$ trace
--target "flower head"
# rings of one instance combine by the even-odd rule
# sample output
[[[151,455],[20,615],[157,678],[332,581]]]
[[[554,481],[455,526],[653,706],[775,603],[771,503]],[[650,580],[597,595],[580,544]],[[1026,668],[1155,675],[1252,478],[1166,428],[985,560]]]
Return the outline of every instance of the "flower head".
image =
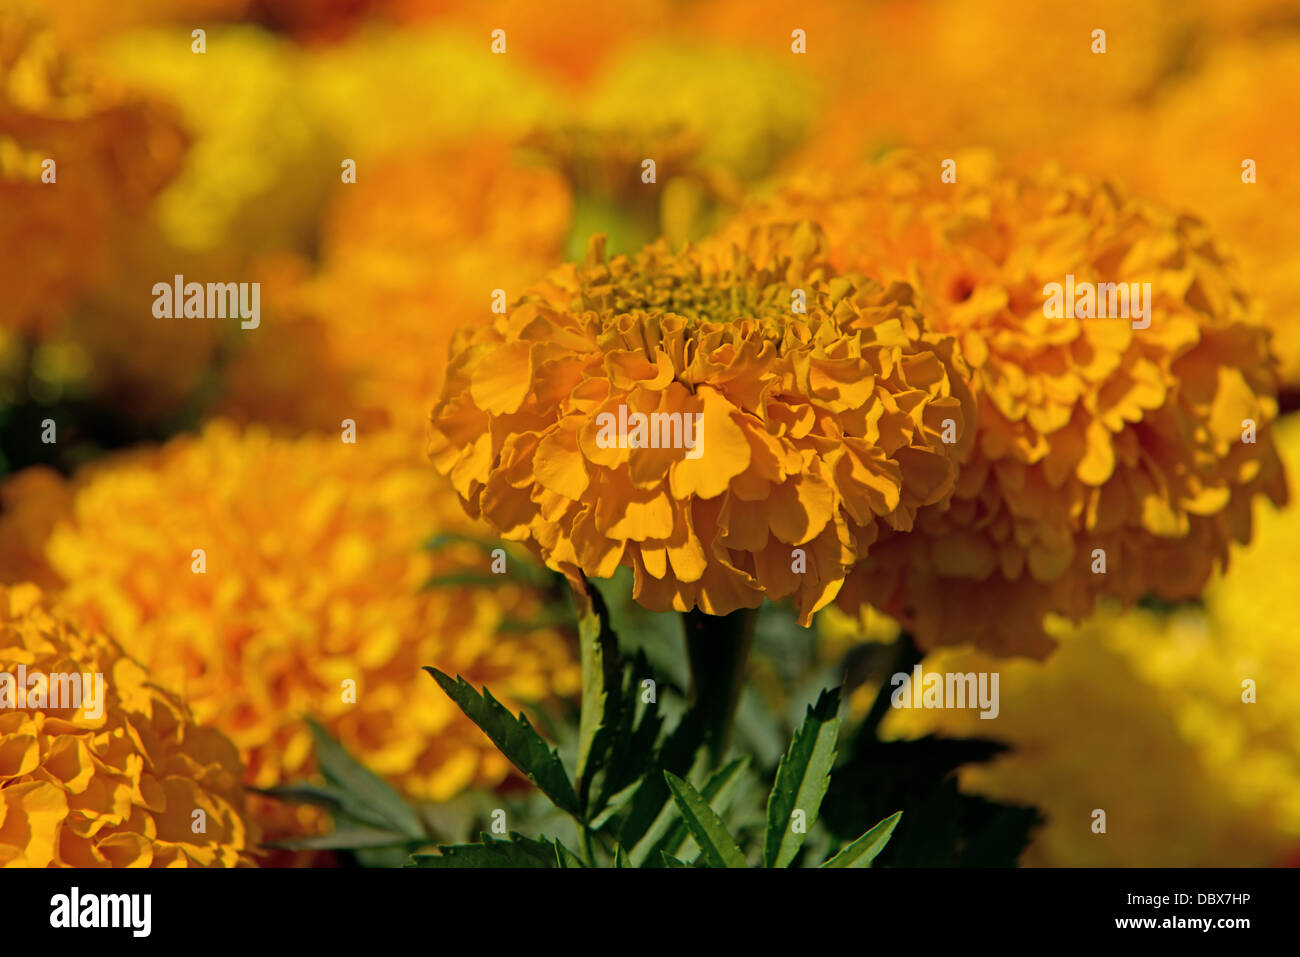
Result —
[[[547,596],[504,577],[495,587],[424,587],[433,577],[464,571],[468,560],[485,570],[491,560],[473,544],[435,552],[422,546],[434,532],[474,534],[455,500],[401,434],[362,431],[353,445],[327,435],[293,441],[218,421],[193,436],[98,467],[76,487],[71,516],[56,528],[46,548],[52,568],[66,583],[65,600],[92,621],[113,627],[162,683],[185,693],[199,719],[227,732],[246,758],[250,783],[267,787],[311,771],[311,737],[300,716],[312,714],[359,759],[419,798],[444,799],[473,784],[491,786],[502,782],[509,767],[487,740],[431,683],[420,667],[430,664],[488,686],[513,702],[532,702],[571,692],[579,680],[565,635],[541,623]]]
[[[238,752],[222,733],[196,723],[184,701],[163,689],[109,637],[53,603],[36,585],[0,586],[0,677],[0,771],[0,866],[126,867],[233,866],[249,864],[258,833],[245,819]],[[17,678],[21,675],[27,682],[19,701]],[[70,683],[75,673],[81,686]]]
[[[847,605],[869,600],[904,621],[925,647],[970,641],[1003,653],[1043,654],[1050,646],[1040,627],[1044,613],[1059,612],[1077,620],[1089,614],[1100,593],[1132,602],[1149,593],[1172,599],[1195,596],[1228,555],[1229,542],[1249,539],[1251,497],[1261,492],[1280,502],[1286,493],[1270,427],[1276,415],[1275,386],[1265,331],[1248,321],[1251,303],[1238,284],[1230,261],[1200,222],[1129,198],[1112,188],[1050,169],[1031,177],[1000,176],[982,153],[957,158],[957,183],[941,182],[941,164],[899,154],[864,170],[856,180],[796,186],[734,227],[741,234],[755,221],[810,217],[825,226],[836,266],[912,282],[927,322],[960,340],[979,401],[978,433],[949,508],[918,517],[917,534],[885,536],[855,572],[840,597]],[[1057,317],[1046,305],[1048,284],[1068,281],[1085,283],[1151,284],[1146,319]]]
[[[191,50],[188,33],[169,28],[139,29],[114,36],[105,44],[104,60],[118,81],[175,103],[194,139],[180,173],[158,199],[157,218],[167,239],[185,251],[229,254],[229,250],[261,250],[283,246],[307,247],[314,238],[315,217],[334,175],[318,159],[332,143],[301,84],[294,45],[259,28],[242,25],[209,29],[208,52],[198,57]]]
[[[20,7],[0,11],[0,208],[0,287],[5,290],[0,316],[0,334],[47,335],[70,303],[110,269],[117,221],[137,214],[177,170],[185,142],[171,114],[157,103],[130,96],[67,55],[43,21]]]
[[[494,289],[516,293],[557,261],[570,225],[572,197],[560,173],[521,163],[510,141],[481,137],[472,143],[393,156],[377,162],[332,205],[324,220],[320,272],[309,278],[281,268],[279,282],[266,284],[263,330],[273,343],[240,350],[231,364],[221,414],[247,421],[270,421],[296,428],[334,429],[346,417],[365,427],[394,427],[410,432],[415,447],[422,443],[429,405],[436,398],[457,318],[491,315]],[[294,364],[282,361],[285,350],[298,357]]]
[[[606,578],[621,564],[634,570],[636,599],[648,608],[724,613],[791,596],[803,622],[836,595],[847,571],[885,527],[907,529],[921,510],[950,497],[963,444],[944,442],[945,431],[960,435],[972,409],[952,340],[927,333],[903,283],[885,288],[861,276],[834,276],[817,232],[806,226],[758,230],[741,245],[719,244],[674,254],[663,243],[607,261],[598,238],[583,265],[565,267],[523,297],[490,327],[467,330],[458,343],[433,420],[432,456],[475,516],[481,516],[507,539],[525,542],[554,569]]]

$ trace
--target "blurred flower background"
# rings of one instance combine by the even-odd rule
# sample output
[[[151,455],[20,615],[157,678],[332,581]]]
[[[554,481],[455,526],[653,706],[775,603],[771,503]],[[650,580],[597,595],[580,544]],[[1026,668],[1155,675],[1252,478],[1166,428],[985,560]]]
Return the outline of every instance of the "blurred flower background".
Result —
[[[258,836],[315,832],[320,817],[239,793],[312,773],[307,714],[412,799],[437,805],[520,789],[523,780],[418,669],[426,663],[493,688],[509,706],[561,723],[581,688],[575,639],[560,570],[610,575],[625,553],[646,607],[726,610],[789,596],[818,646],[805,668],[848,672],[861,716],[885,677],[854,669],[864,649],[890,646],[902,618],[936,671],[1000,671],[1002,712],[894,710],[881,725],[885,738],[979,734],[1011,748],[959,774],[963,789],[1042,813],[1022,863],[1036,865],[1276,865],[1300,863],[1300,602],[1294,600],[1300,541],[1286,491],[1300,465],[1300,159],[1300,1],[1104,0],[1067,4],[993,0],[554,0],[8,0],[0,14],[0,584],[2,666],[95,652],[125,687],[100,730],[0,713],[0,863],[250,863]],[[930,363],[890,372],[823,340],[813,361],[837,360],[843,395],[814,380],[818,427],[793,439],[708,433],[736,462],[634,489],[626,461],[585,462],[574,432],[517,455],[482,521],[465,514],[472,479],[489,480],[478,437],[504,444],[569,411],[558,393],[522,412],[510,395],[548,388],[527,362],[527,343],[552,344],[602,389],[628,392],[655,372],[588,353],[634,331],[618,315],[654,303],[704,309],[714,296],[734,303],[755,271],[781,272],[775,303],[744,300],[756,316],[788,304],[794,259],[809,282],[808,334],[770,354],[786,330],[716,334],[752,357],[747,373],[787,376],[792,404],[819,319],[842,300],[829,275],[861,272],[882,285],[855,301],[863,330],[888,319]],[[1153,279],[1160,324],[1115,338],[1086,327],[1001,329],[1007,310],[1036,311],[1045,271]],[[261,323],[155,316],[151,288],[179,274],[188,281],[261,282]],[[772,537],[732,537],[762,571],[762,591],[693,537],[698,501],[772,513]],[[827,437],[895,431],[907,449],[866,485],[817,458]],[[180,787],[177,766],[223,824],[211,843],[190,847],[149,789]],[[863,427],[852,383],[870,377],[882,393],[927,393],[918,410]],[[773,712],[803,708],[806,682],[777,681],[760,647],[750,692]],[[943,407],[972,417],[971,466],[958,476],[935,442]],[[611,512],[557,539],[543,488]],[[795,585],[763,552],[800,541],[819,554],[818,575]],[[147,784],[111,727],[154,725],[132,745],[166,773]],[[489,588],[474,579],[503,536],[516,575]],[[807,218],[818,228],[746,249],[755,227]],[[1121,559],[1103,580],[1074,560],[1101,540]],[[1137,475],[1161,475],[1171,506],[1144,509]],[[699,362],[690,373],[707,407],[721,371]],[[1226,450],[1243,417],[1259,422],[1259,444]],[[874,504],[850,522],[829,503],[855,499]],[[636,401],[674,401],[661,381]],[[1094,808],[1107,809],[1108,833],[1091,831]],[[956,159],[957,183],[938,178],[946,158]]]

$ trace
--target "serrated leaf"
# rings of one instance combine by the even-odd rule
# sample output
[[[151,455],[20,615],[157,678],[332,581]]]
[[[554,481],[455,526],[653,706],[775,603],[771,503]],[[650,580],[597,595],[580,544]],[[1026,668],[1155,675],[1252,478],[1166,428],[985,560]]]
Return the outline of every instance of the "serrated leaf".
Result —
[[[640,781],[638,780],[629,785],[609,798],[599,802],[597,806],[603,805],[601,810],[591,821],[589,826],[594,831],[598,831],[616,814],[626,805],[635,793]]]
[[[426,836],[424,828],[418,816],[397,791],[381,778],[358,762],[313,719],[307,717],[306,721],[315,741],[315,754],[321,772],[329,783],[344,794],[344,809],[352,816],[372,824],[385,826],[412,841],[423,840]]]
[[[592,750],[599,730],[609,727],[619,713],[619,702],[615,696],[620,690],[617,639],[610,627],[608,613],[601,594],[589,586],[585,594],[573,593],[573,600],[577,612],[583,689],[579,725],[576,770],[579,800],[586,808],[593,774],[602,768],[605,749]]]
[[[727,811],[739,781],[749,765],[749,757],[745,756],[734,760],[713,773],[700,791],[701,795],[719,818]],[[691,834],[684,821],[674,813],[674,819],[658,846],[662,849],[685,860],[693,856],[689,846]],[[674,807],[670,804],[665,810],[672,811]]]
[[[665,780],[684,821],[712,867],[743,868],[748,866],[743,854],[721,821],[698,791],[686,781],[666,770]]]
[[[780,761],[768,803],[764,853],[765,867],[786,867],[793,861],[817,818],[822,801],[829,786],[829,775],[835,759],[839,723],[839,695],[838,688],[822,692],[815,706],[809,707],[803,724],[796,732],[789,748]],[[792,817],[796,809],[804,813],[803,829],[796,831],[792,826]]]
[[[558,807],[576,818],[582,819],[578,799],[556,751],[543,740],[522,713],[517,717],[497,701],[485,687],[481,695],[463,678],[452,679],[436,668],[425,667],[442,689],[493,742],[504,755]]]
[[[585,868],[586,865],[558,839],[555,842],[556,855],[558,867],[563,868]]]
[[[877,824],[856,840],[822,865],[823,868],[867,868],[888,843],[903,812],[900,810]]]
[[[485,834],[483,842],[478,844],[450,845],[439,846],[440,854],[418,854],[411,857],[410,867],[455,868],[554,868],[558,866],[556,846],[545,840],[536,840],[511,832],[506,840],[496,840]]]

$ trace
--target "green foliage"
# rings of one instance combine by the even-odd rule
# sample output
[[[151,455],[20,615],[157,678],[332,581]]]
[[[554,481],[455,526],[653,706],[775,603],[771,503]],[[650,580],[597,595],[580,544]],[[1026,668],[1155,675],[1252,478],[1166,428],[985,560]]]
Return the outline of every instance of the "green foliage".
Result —
[[[752,774],[748,758],[734,759],[714,768],[708,758],[717,739],[706,733],[697,710],[691,707],[667,732],[653,692],[659,684],[642,652],[624,661],[603,596],[593,589],[576,597],[584,686],[576,749],[576,784],[571,781],[557,753],[548,747],[522,714],[515,718],[484,689],[481,694],[464,681],[427,667],[445,693],[484,731],[520,771],[571,819],[582,848],[581,855],[543,838],[527,846],[517,833],[504,842],[485,835],[481,845],[442,846],[438,855],[415,855],[419,866],[519,866],[677,866],[748,867],[750,862],[741,842],[751,845],[766,866],[787,866],[793,863],[816,820],[832,767],[840,721],[838,691],[823,693],[781,761],[767,804],[767,823],[761,855],[756,848],[757,834],[730,832],[722,817]],[[901,815],[895,813],[848,846],[840,866],[868,864],[888,840]]]
[[[764,862],[767,867],[786,867],[795,858],[816,818],[829,784],[831,769],[835,759],[835,744],[839,729],[839,690],[823,692],[815,706],[809,708],[804,724],[795,735],[789,749],[780,762],[768,804]],[[797,813],[803,817],[797,828],[792,820]]]
[[[326,784],[299,783],[263,790],[259,792],[281,800],[312,804],[329,809],[336,828],[327,834],[275,842],[269,846],[290,850],[353,850],[390,847],[417,846],[427,842],[430,836],[425,824],[394,788],[358,762],[311,718],[306,720],[314,739],[317,761]]]
[[[453,679],[435,668],[425,667],[442,689],[472,721],[484,731],[502,753],[560,809],[575,816],[580,813],[578,798],[557,753],[547,745],[522,713],[516,718],[485,689],[480,696],[464,678]]]
[[[527,717],[513,714],[486,690],[428,667],[438,685],[538,790],[522,797],[484,796],[439,824],[451,805],[413,810],[383,781],[360,766],[314,725],[324,784],[301,783],[269,791],[280,798],[318,804],[334,815],[334,833],[280,844],[285,847],[348,850],[362,863],[389,864],[403,847],[412,867],[843,867],[1014,864],[1038,818],[1032,809],[1006,806],[959,793],[952,772],[965,762],[987,760],[1002,749],[994,742],[933,739],[897,743],[877,740],[882,701],[842,740],[841,690],[820,690],[791,734],[781,718],[766,717],[764,735],[779,734],[790,743],[784,752],[729,753],[718,759],[716,716],[683,704],[674,716],[661,706],[660,692],[676,697],[682,684],[653,667],[648,643],[621,643],[613,621],[634,627],[639,615],[592,589],[574,596],[585,684],[577,726],[558,724],[565,757],[541,736]],[[762,644],[778,648],[784,617],[769,614],[759,627]],[[899,669],[918,653],[904,641],[880,662]],[[482,824],[487,806],[492,809],[492,832],[472,839],[471,823]],[[786,653],[802,671],[805,686],[807,653]],[[515,827],[506,833],[502,816]]]

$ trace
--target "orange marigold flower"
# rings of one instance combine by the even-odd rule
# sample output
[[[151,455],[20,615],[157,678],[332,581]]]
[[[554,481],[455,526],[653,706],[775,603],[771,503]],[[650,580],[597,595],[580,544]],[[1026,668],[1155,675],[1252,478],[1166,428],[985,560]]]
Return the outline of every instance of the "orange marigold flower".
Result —
[[[717,615],[791,596],[802,621],[834,598],[848,570],[874,540],[879,527],[909,529],[921,508],[944,504],[952,491],[962,443],[946,444],[944,432],[962,435],[973,409],[952,339],[927,334],[904,283],[883,287],[859,276],[834,276],[816,230],[806,226],[754,232],[743,247],[718,244],[673,255],[664,243],[607,261],[598,236],[583,265],[563,267],[489,326],[464,330],[433,416],[432,458],[451,478],[472,516],[482,516],[507,539],[526,542],[551,568],[606,578],[621,564],[633,569],[636,600],[654,610],[697,608]]]
[[[474,544],[434,551],[422,546],[433,533],[474,533],[454,498],[403,434],[361,431],[354,445],[326,435],[292,441],[217,421],[200,433],[98,467],[75,488],[72,518],[56,528],[46,549],[52,567],[66,582],[65,600],[94,622],[112,626],[163,684],[185,693],[199,719],[225,731],[245,755],[250,783],[263,787],[310,773],[312,745],[301,715],[314,715],[364,763],[419,798],[442,800],[471,785],[496,786],[509,772],[507,761],[420,670],[426,664],[459,674],[513,702],[532,702],[575,691],[580,680],[567,635],[538,623],[549,610],[539,590],[504,580],[493,588],[424,587],[431,578],[465,570],[466,555],[484,569],[490,559]]]
[[[0,284],[6,300],[0,310],[0,338],[7,332],[45,336],[74,298],[109,270],[116,221],[135,215],[177,170],[185,142],[171,114],[146,101],[129,98],[97,77],[89,75],[60,49],[48,27],[20,7],[0,12],[0,209]]]
[[[68,484],[58,472],[46,466],[34,466],[22,470],[0,482],[0,583],[33,582],[45,588],[56,588],[59,584],[58,576],[50,568],[44,554],[45,543],[56,524],[69,513],[72,497]]]
[[[344,188],[326,216],[320,274],[297,282],[278,281],[279,308],[265,308],[261,335],[277,344],[243,347],[234,359],[220,411],[233,418],[331,430],[345,417],[367,426],[402,428],[421,443],[430,405],[436,398],[457,318],[477,314],[489,319],[496,288],[513,295],[559,260],[574,205],[567,185],[558,172],[522,163],[509,140],[482,137],[476,142],[404,154],[377,161],[371,174]],[[282,361],[285,349],[299,357],[295,364]]]
[[[55,604],[34,584],[0,588],[0,866],[126,867],[237,866],[253,864],[250,853],[258,839],[257,830],[246,821],[238,755],[232,743],[218,731],[198,725],[183,700],[155,685],[149,674],[112,639]],[[65,678],[73,674],[90,677],[74,698]],[[41,692],[39,702],[27,695]]]
[[[1249,286],[1263,304],[1262,321],[1273,330],[1273,350],[1280,360],[1280,382],[1292,389],[1300,388],[1300,238],[1289,217],[1277,213],[1300,204],[1300,140],[1276,118],[1300,112],[1300,37],[1284,34],[1268,42],[1239,43],[1216,49],[1202,70],[1180,79],[1145,109],[1122,119],[1133,135],[1094,144],[1079,142],[1080,151],[1094,168],[1116,168],[1135,189],[1169,204],[1189,208],[1209,223],[1240,256]]]
[[[1266,332],[1247,320],[1251,309],[1231,263],[1200,222],[1126,197],[1114,188],[1048,168],[1029,178],[999,175],[985,154],[959,156],[957,183],[940,182],[940,163],[896,154],[847,181],[798,184],[733,227],[739,233],[755,220],[809,216],[825,225],[835,265],[914,283],[920,308],[938,331],[956,336],[974,373],[979,433],[948,510],[920,516],[917,535],[888,534],[857,569],[839,598],[847,607],[867,599],[902,620],[925,647],[970,641],[1001,653],[1045,654],[1051,646],[1040,626],[1046,611],[1085,618],[1102,592],[1131,603],[1149,592],[1174,600],[1199,594],[1217,564],[1226,563],[1229,542],[1250,539],[1250,498],[1261,491],[1279,503],[1287,496],[1271,430],[1278,406]],[[1050,318],[1045,307],[1046,283],[1065,283],[1068,274],[1078,283],[1151,283],[1149,328],[1124,318]]]

